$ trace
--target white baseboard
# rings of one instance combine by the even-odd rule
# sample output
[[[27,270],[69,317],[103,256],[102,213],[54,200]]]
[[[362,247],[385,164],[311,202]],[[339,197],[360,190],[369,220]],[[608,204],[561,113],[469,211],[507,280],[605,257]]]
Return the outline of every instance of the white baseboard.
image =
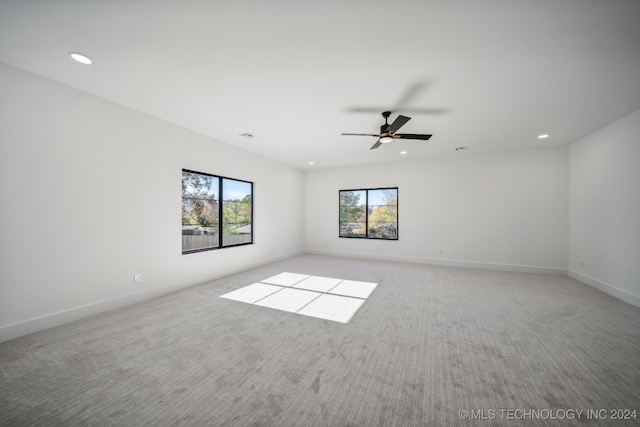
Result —
[[[357,253],[312,249],[305,252],[311,254],[368,259],[408,262],[458,267],[487,269],[542,274],[547,274],[568,276],[580,282],[593,287],[618,299],[640,308],[640,296],[635,295],[598,280],[594,278],[580,273],[574,270],[561,268],[492,263],[434,258],[426,258],[386,255],[380,255],[364,253]]]
[[[107,311],[143,301],[213,280],[286,259],[305,253],[303,250],[267,259],[260,262],[250,263],[237,267],[218,271],[209,276],[203,277],[198,280],[193,280],[187,283],[140,291],[57,312],[7,325],[0,326],[0,342],[6,341],[26,335],[55,327]]]
[[[425,264],[459,267],[497,270],[530,273],[560,275],[567,275],[567,270],[563,268],[532,266],[510,264],[494,263],[435,258],[409,257],[405,256],[385,255],[380,255],[364,253],[345,252],[311,249],[305,253],[322,255],[381,260],[418,263]]]
[[[637,307],[640,307],[640,296],[635,295],[615,287],[612,285],[598,280],[594,278],[571,269],[566,272],[568,276],[583,283],[593,287],[614,297]]]
[[[298,251],[229,269],[222,270],[203,278],[197,283],[202,283],[293,257],[304,253],[333,256],[394,261],[460,267],[498,270],[531,273],[565,275],[602,291],[612,296],[640,308],[640,296],[634,295],[591,277],[572,270],[558,268],[495,263],[414,257],[333,251],[312,249]],[[37,332],[85,318],[96,314],[142,301],[198,284],[190,282],[185,284],[146,290],[117,297],[89,304],[7,325],[0,326],[0,342]]]

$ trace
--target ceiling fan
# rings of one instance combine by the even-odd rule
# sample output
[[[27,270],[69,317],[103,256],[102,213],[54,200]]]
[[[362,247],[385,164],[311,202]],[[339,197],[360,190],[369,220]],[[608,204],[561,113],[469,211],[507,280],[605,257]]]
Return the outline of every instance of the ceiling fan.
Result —
[[[400,128],[410,120],[410,117],[399,115],[390,126],[388,123],[388,119],[391,113],[389,110],[382,113],[386,123],[380,127],[380,134],[343,133],[340,135],[357,136],[369,136],[378,137],[378,141],[369,149],[377,149],[380,145],[392,142],[395,139],[404,139],[427,140],[433,135],[421,134],[402,134],[396,133]]]

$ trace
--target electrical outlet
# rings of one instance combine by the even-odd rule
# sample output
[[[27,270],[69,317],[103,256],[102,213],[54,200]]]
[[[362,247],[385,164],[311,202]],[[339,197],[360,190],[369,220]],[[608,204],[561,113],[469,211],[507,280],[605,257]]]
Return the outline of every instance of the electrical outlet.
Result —
[[[138,273],[134,274],[134,283],[141,283],[142,281],[142,273]]]
[[[443,249],[439,249],[438,254],[442,256],[444,252]]]
[[[581,260],[580,263],[580,268],[584,268],[584,261]]]

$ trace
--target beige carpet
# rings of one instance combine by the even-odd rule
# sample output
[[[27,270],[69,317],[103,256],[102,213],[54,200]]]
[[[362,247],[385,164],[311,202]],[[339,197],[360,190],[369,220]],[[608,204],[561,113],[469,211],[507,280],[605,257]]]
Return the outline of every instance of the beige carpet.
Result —
[[[640,310],[567,277],[528,274],[304,255],[221,279],[145,302],[0,344],[0,426],[363,426],[536,425],[639,425],[640,421],[622,423],[610,420],[587,419],[587,410],[640,410]],[[284,271],[378,283],[377,287],[347,325],[234,301],[218,296]],[[463,408],[468,416],[486,420],[464,420]],[[575,419],[547,419],[560,416],[570,417]]]

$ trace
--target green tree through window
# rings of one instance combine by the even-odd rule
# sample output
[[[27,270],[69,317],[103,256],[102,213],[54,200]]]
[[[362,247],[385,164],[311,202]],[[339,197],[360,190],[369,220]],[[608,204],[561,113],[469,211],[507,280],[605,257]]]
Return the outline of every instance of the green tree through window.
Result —
[[[189,170],[182,170],[182,254],[252,243],[253,229],[252,221],[253,203],[253,183]]]
[[[366,191],[340,191],[340,237],[364,237],[366,234],[366,221],[365,217],[366,207]]]
[[[339,219],[339,237],[348,237],[393,240],[398,240],[398,188],[382,188],[378,189],[339,190],[339,204],[340,208]]]

